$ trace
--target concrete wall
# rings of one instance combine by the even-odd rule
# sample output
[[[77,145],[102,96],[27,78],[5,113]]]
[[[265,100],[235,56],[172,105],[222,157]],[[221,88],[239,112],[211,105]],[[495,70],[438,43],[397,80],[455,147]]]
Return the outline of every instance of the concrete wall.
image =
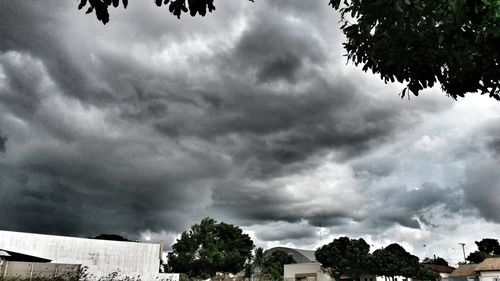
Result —
[[[0,270],[0,276],[5,277],[30,279],[33,278],[52,278],[56,277],[65,280],[78,280],[80,268],[80,265],[68,264],[41,263],[29,262],[22,262],[4,261]]]
[[[160,243],[144,243],[113,241],[57,236],[26,233],[5,231],[0,231],[0,248],[7,250],[49,259],[54,263],[78,264],[87,267],[88,277],[101,277],[110,275],[114,272],[118,272],[119,276],[132,278],[140,275],[142,280],[155,279],[158,277],[161,248]]]
[[[480,273],[479,280],[482,281],[496,281],[500,280],[500,271],[481,271]]]
[[[178,273],[159,273],[158,278],[159,279],[155,281],[179,281],[180,279],[180,274]]]

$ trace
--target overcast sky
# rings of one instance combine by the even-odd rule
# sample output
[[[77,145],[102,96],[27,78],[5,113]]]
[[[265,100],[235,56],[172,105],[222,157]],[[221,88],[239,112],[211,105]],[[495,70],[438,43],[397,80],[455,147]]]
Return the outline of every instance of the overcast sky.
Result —
[[[366,239],[374,249],[396,241],[418,256],[437,254],[455,264],[462,255],[458,242],[466,243],[466,251],[475,251],[474,241],[486,237],[500,238],[500,104],[485,96],[475,95],[455,102],[436,87],[411,100],[398,98],[401,84],[384,84],[378,77],[346,63],[337,12],[327,6],[328,1],[274,0],[216,0],[217,10],[204,18],[184,16],[180,21],[169,13],[167,7],[157,8],[152,1],[132,1],[126,11],[121,8],[112,10],[110,23],[104,26],[93,16],[77,10],[77,1],[0,0],[0,229],[87,237],[103,233],[116,233],[141,240],[163,240],[167,250],[180,232],[207,216],[243,227],[260,247],[284,245],[313,249],[342,235]]]

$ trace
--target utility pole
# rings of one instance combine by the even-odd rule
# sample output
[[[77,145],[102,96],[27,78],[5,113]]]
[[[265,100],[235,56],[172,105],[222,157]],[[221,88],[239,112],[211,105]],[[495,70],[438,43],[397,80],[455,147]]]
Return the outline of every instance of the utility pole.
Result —
[[[466,259],[465,250],[464,248],[466,244],[464,243],[457,243],[462,246],[463,253],[464,259],[464,263],[466,263]]]

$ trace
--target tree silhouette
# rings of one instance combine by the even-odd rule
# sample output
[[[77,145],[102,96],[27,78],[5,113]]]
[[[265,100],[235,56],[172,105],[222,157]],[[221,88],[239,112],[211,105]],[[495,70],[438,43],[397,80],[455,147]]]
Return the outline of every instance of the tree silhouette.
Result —
[[[330,5],[341,12],[342,29],[348,40],[344,44],[348,59],[357,65],[362,64],[364,72],[370,70],[375,74],[379,74],[386,83],[397,81],[408,84],[402,92],[402,96],[411,93],[417,96],[421,90],[440,82],[443,91],[453,98],[462,97],[467,93],[478,91],[500,101],[500,51],[500,1],[476,0],[452,1],[416,0],[381,0],[377,1],[331,0]]]
[[[296,262],[293,256],[284,251],[279,250],[273,252],[265,258],[263,263],[262,270],[262,274],[265,280],[276,281],[283,280],[284,270],[284,264],[295,264]]]
[[[105,240],[118,241],[130,242],[133,240],[130,240],[120,235],[114,234],[100,234],[92,238],[93,239]]]
[[[186,0],[155,0],[156,5],[160,7],[163,5],[169,5],[169,11],[179,19],[183,13],[189,13],[193,17],[197,15],[205,16],[207,12],[215,11],[214,0],[187,0],[187,6],[186,4]],[[109,21],[109,13],[108,9],[111,5],[116,8],[120,5],[120,0],[79,0],[80,2],[78,9],[87,8],[86,14],[95,12],[97,19],[105,24]],[[128,4],[128,0],[121,0],[124,8],[127,8]]]
[[[466,260],[472,263],[479,263],[483,261],[487,258],[490,257],[495,256],[499,256],[500,254],[500,245],[498,240],[497,239],[489,238],[484,238],[480,241],[475,241],[476,246],[477,244],[478,249],[477,251],[470,253]]]
[[[358,239],[351,239],[347,237],[342,237],[335,239],[330,243],[319,248],[315,252],[316,259],[323,267],[327,269],[331,277],[332,277],[336,280],[341,280],[342,276],[347,275],[355,280],[358,279],[361,274],[365,273],[366,265],[370,257],[369,251],[370,247],[362,238]]]
[[[249,236],[243,233],[241,229],[232,225],[221,222],[219,223],[213,219],[209,218],[205,218],[198,224],[193,225],[188,231],[183,232],[172,247],[173,251],[168,253],[168,269],[173,272],[186,274],[188,277],[202,279],[212,278],[218,273],[231,273],[235,274],[244,269],[245,262],[251,257],[251,251],[254,247],[253,242]]]
[[[486,253],[490,255],[500,255],[500,244],[498,240],[497,239],[489,238],[484,238],[480,241],[474,241],[477,246],[479,251]]]

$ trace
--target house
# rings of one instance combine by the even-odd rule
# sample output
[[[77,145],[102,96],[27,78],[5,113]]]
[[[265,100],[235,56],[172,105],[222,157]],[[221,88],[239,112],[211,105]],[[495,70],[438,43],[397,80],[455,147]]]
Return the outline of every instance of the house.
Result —
[[[449,281],[449,276],[456,268],[445,265],[429,264],[431,263],[424,263],[423,266],[430,269],[439,274],[439,281]]]
[[[284,265],[284,277],[285,281],[335,281],[322,267],[320,263],[314,261],[312,262],[300,263],[294,264],[290,264]]]
[[[482,262],[478,264],[464,264],[459,266],[456,270],[452,272],[449,276],[450,281],[500,281],[500,257],[495,257],[491,258],[487,258]]]
[[[291,255],[297,263],[284,265],[284,279],[287,281],[293,281],[297,280],[304,281],[331,281],[333,280],[328,274],[322,267],[320,263],[315,260],[314,250],[308,250],[285,247],[275,247],[268,250],[264,253],[265,256],[269,255],[276,251],[282,251],[287,253]]]
[[[494,258],[487,258],[482,262],[478,264],[475,268],[475,270],[478,274],[479,278],[479,281],[500,281],[500,257],[496,257]]]
[[[477,264],[461,264],[461,265],[451,273],[450,273],[448,277],[450,281],[479,281],[479,275],[475,270]]]

